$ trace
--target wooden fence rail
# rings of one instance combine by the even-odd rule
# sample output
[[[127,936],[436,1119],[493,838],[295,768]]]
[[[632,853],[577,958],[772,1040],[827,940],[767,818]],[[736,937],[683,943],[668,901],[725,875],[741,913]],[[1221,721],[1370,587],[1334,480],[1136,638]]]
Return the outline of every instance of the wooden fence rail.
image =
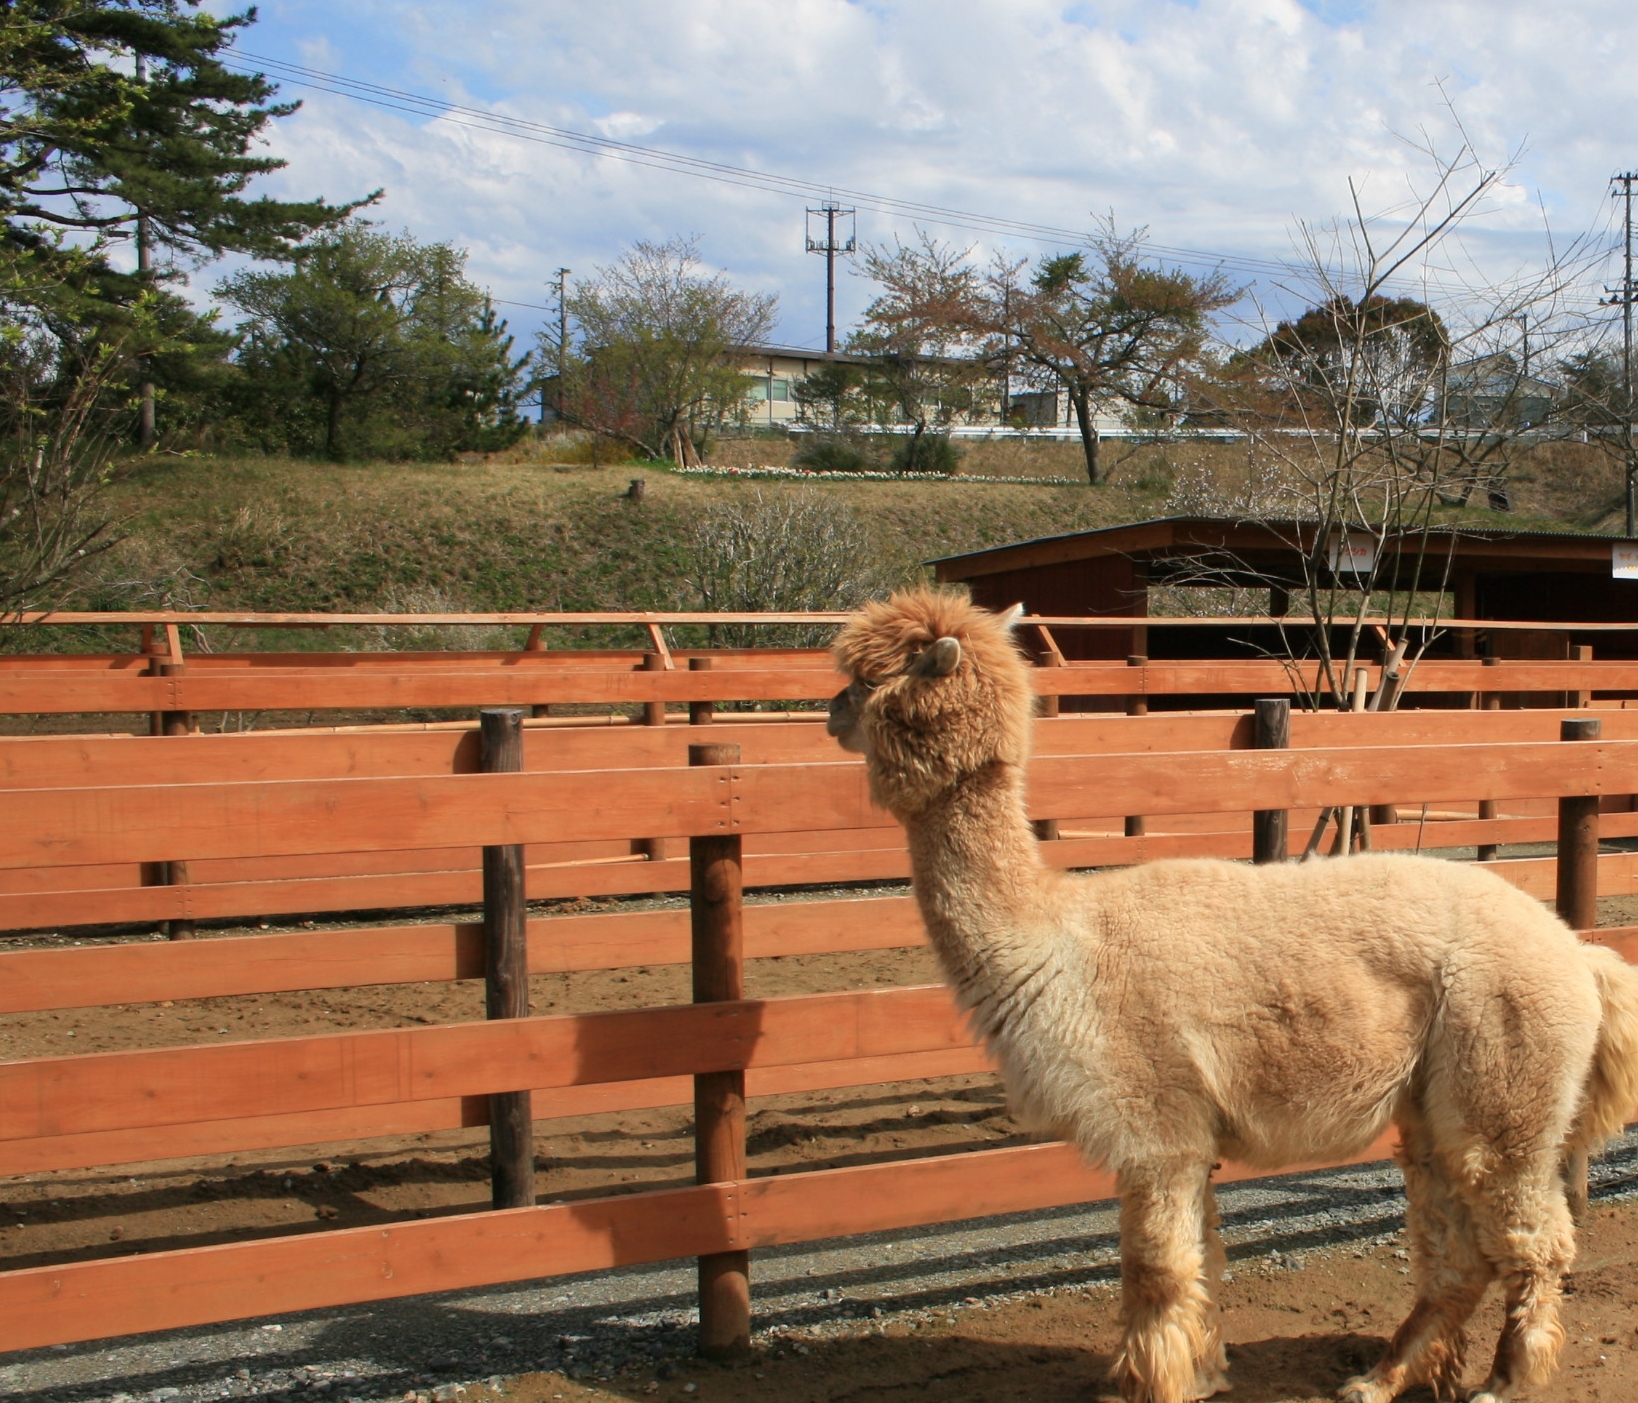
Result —
[[[164,861],[181,852],[196,860],[351,851],[370,852],[447,847],[451,833],[472,844],[557,843],[640,834],[673,837],[889,828],[892,820],[870,803],[863,768],[851,763],[303,780],[12,790],[0,815],[0,868]],[[1552,742],[1190,753],[1185,764],[1166,754],[1056,756],[1031,767],[1029,800],[1031,817],[1195,814],[1306,807],[1320,803],[1391,804],[1414,794],[1464,794],[1499,800],[1638,791],[1638,740],[1600,741],[1565,747]]]
[[[142,863],[45,860],[0,868],[0,930],[167,920],[202,920],[472,903],[479,896],[478,842],[472,846],[210,858],[191,852],[186,885],[152,885]],[[31,737],[0,740],[0,785],[11,789],[100,788],[116,775],[124,787],[184,783],[207,777],[230,781],[448,776],[477,770],[476,734],[459,731],[370,731],[166,737]],[[1372,749],[1383,744],[1436,745],[1483,739],[1494,744],[1548,741],[1563,720],[1586,712],[1495,711],[1478,713],[1410,712],[1371,716],[1296,713],[1290,739],[1293,749]],[[750,834],[746,841],[747,880],[756,886],[901,878],[908,872],[900,833],[877,814],[866,829]],[[1143,717],[1079,716],[1040,721],[1036,728],[1037,768],[1049,768],[1048,757],[1119,753],[1131,760],[1153,751],[1242,749],[1252,739],[1249,717],[1158,713]],[[688,885],[685,862],[651,859],[624,836],[586,841],[582,835],[569,842],[529,844],[527,882],[530,899],[676,891]],[[1213,819],[1186,816],[1177,832],[1098,836],[1097,804],[1079,797],[1045,816],[1060,821],[1061,842],[1049,845],[1048,860],[1064,866],[1102,865],[1181,855],[1245,856],[1251,849],[1235,815],[1228,831],[1210,831]],[[525,764],[530,773],[682,766],[697,726],[525,731]],[[1548,806],[1514,805],[1503,817],[1452,823],[1441,808],[1433,824],[1379,831],[1379,847],[1411,847],[1551,840],[1554,831]],[[815,723],[756,723],[732,728],[748,762],[765,763],[837,762],[835,744]],[[1638,738],[1638,712],[1599,712],[1610,739]],[[1606,835],[1626,836],[1635,819],[1606,813]],[[1435,791],[1419,786],[1395,797],[1408,804]]]
[[[468,708],[499,705],[622,704],[821,700],[838,691],[845,681],[827,666],[748,667],[714,670],[641,671],[525,665],[516,668],[427,666],[195,668],[191,665],[170,675],[146,675],[127,670],[94,671],[60,667],[0,667],[0,714],[170,713]],[[1303,664],[1300,682],[1281,663],[1206,661],[1149,661],[1140,666],[1072,662],[1031,672],[1038,695],[1102,698],[1292,694],[1300,690],[1324,691],[1313,665]],[[1638,662],[1503,662],[1487,667],[1479,660],[1422,662],[1403,687],[1408,694],[1638,692]]]

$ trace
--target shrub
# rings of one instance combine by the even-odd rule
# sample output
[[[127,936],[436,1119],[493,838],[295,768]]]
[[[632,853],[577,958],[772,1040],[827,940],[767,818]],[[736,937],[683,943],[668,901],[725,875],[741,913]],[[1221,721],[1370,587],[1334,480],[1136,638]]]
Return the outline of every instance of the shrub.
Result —
[[[896,472],[920,472],[953,475],[958,471],[962,452],[947,435],[937,434],[908,435],[896,445],[891,460],[891,469]]]
[[[821,435],[805,440],[792,456],[790,466],[810,471],[841,472],[857,472],[869,470],[874,466],[871,456],[857,440],[837,436]]]
[[[732,612],[772,612],[851,609],[896,583],[883,566],[860,519],[843,504],[809,487],[796,494],[766,497],[756,490],[740,501],[716,506],[696,526],[690,545],[689,583],[704,610]],[[811,647],[827,643],[834,628],[715,626],[712,643],[733,647],[772,645]]]

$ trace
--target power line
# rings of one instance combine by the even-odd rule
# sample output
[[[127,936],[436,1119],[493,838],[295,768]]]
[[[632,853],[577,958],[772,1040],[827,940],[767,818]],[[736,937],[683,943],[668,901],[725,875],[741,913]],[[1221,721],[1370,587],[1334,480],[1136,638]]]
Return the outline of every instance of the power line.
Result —
[[[249,72],[260,71],[249,64],[260,65],[280,81],[451,124],[647,167],[800,198],[845,198],[872,212],[905,215],[974,232],[1020,237],[1048,244],[1087,244],[1094,236],[1087,230],[1021,221],[837,187],[830,184],[739,167],[462,106],[444,99],[387,87],[255,54],[227,55],[223,62]],[[1290,273],[1289,265],[1272,260],[1145,242],[1144,247],[1173,261],[1223,267],[1253,274]],[[235,65],[237,58],[251,61]]]
[[[227,66],[284,82],[430,120],[644,167],[787,196],[828,201],[844,196],[858,208],[893,216],[902,216],[970,232],[1023,239],[1054,246],[1091,244],[1097,237],[1088,231],[1022,221],[854,190],[681,154],[461,105],[448,100],[360,80],[263,55],[241,51],[221,58]],[[1303,270],[1287,262],[1161,244],[1146,240],[1140,245],[1149,253],[1176,263],[1206,266],[1258,276],[1291,276]],[[1394,280],[1448,293],[1475,294],[1471,286],[1446,287],[1424,274]],[[1586,276],[1609,250],[1592,250],[1580,274]],[[498,298],[497,303],[551,312],[552,307]],[[1586,246],[1580,237],[1571,247]]]

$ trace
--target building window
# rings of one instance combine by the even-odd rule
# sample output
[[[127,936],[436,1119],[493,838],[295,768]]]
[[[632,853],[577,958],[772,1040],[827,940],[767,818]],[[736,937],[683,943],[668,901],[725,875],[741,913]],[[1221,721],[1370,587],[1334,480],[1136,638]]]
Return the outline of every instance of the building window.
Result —
[[[778,402],[787,402],[790,398],[790,384],[789,379],[775,378],[770,380],[771,399]]]

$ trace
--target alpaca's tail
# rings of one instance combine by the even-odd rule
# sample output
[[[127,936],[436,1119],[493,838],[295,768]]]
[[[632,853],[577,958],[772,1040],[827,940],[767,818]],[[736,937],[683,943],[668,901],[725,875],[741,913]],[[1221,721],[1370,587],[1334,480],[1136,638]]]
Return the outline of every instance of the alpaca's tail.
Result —
[[[1629,1119],[1638,1111],[1638,968],[1627,964],[1614,950],[1586,944],[1581,948],[1599,989],[1602,1012],[1595,1053],[1585,1089],[1583,1103],[1571,1135],[1570,1151],[1583,1154],[1597,1149],[1621,1132]]]

